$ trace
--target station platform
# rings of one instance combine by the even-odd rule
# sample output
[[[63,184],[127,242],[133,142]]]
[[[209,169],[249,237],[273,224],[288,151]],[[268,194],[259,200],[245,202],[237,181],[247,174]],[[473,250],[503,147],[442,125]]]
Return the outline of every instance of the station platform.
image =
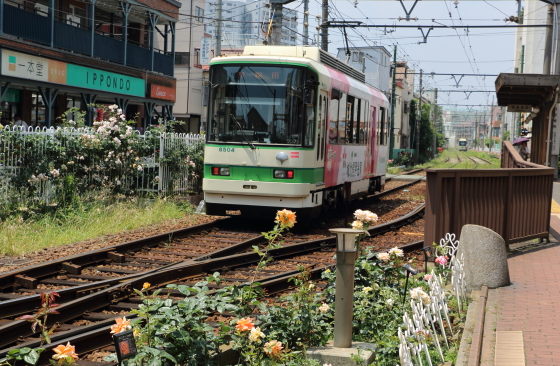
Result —
[[[508,255],[508,263],[511,285],[489,290],[485,308],[482,344],[480,355],[480,366],[522,366],[527,365],[560,366],[560,197],[560,182],[554,182],[553,199],[551,210],[549,242],[540,243],[536,240],[511,245]]]
[[[386,174],[386,176],[387,180],[402,181],[414,181],[420,179],[426,179],[426,176],[420,175],[406,175],[396,174],[398,175],[392,174]]]

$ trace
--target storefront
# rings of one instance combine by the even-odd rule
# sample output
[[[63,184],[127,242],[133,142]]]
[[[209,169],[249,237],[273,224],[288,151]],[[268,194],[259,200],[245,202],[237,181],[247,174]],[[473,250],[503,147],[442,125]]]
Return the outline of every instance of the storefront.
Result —
[[[7,125],[18,113],[29,126],[48,127],[59,125],[61,121],[58,117],[70,108],[75,107],[88,112],[86,124],[91,125],[95,113],[92,104],[116,104],[126,112],[127,118],[137,120],[137,128],[145,128],[152,120],[154,115],[164,115],[168,118],[172,117],[172,109],[175,99],[175,80],[145,73],[144,78],[94,67],[89,67],[24,53],[4,48],[1,50],[1,97],[0,107],[2,124]]]

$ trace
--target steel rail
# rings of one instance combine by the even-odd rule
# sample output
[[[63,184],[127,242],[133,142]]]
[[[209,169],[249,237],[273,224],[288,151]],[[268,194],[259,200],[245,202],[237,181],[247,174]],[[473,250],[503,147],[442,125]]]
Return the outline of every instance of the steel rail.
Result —
[[[112,344],[113,342],[110,332],[110,326],[114,324],[114,320],[111,319],[66,332],[62,334],[51,336],[52,343],[44,346],[45,350],[39,357],[38,365],[48,364],[51,352],[58,344],[64,344],[68,342],[76,347],[80,354],[88,353]],[[288,280],[298,273],[298,271],[290,271],[277,276],[272,276],[265,280],[260,281],[262,289],[266,289],[268,294],[275,294],[287,290],[291,285]],[[399,246],[406,254],[422,248],[425,241],[417,241]],[[310,270],[310,279],[319,279],[324,269],[336,267],[333,265],[329,266],[323,266]],[[40,341],[36,340],[25,344],[26,347],[35,348],[39,347]],[[3,358],[10,349],[0,350],[0,358]],[[135,318],[136,314],[127,315],[129,319]],[[413,215],[417,209],[405,216]]]
[[[212,229],[219,223],[223,223],[227,218],[212,222],[136,240],[89,252],[63,258],[45,263],[23,268],[0,275],[0,284],[4,283],[4,288],[12,286],[16,281],[15,276],[22,275],[39,279],[60,273],[63,264],[70,263],[74,265],[87,264],[108,260],[108,253],[122,253],[139,250],[157,245],[171,237],[179,238],[196,233]],[[261,234],[252,238],[208,254],[185,261],[180,261],[150,270],[134,274],[72,287],[56,291],[61,295],[57,302],[63,304],[85,296],[94,292],[100,291],[121,283],[125,283],[134,278],[140,277],[169,268],[183,265],[188,263],[229,256],[249,249],[253,246],[265,243],[265,238]],[[0,302],[0,318],[12,317],[33,312],[36,308],[40,294],[37,294]],[[379,198],[420,182],[418,180],[384,191],[368,198]]]
[[[94,293],[86,295],[63,304],[56,309],[60,314],[49,317],[48,326],[69,321],[80,317],[84,312],[97,310],[127,298],[132,294],[134,288],[142,288],[143,282],[149,282],[158,286],[169,284],[191,277],[235,267],[257,263],[260,259],[260,255],[252,251],[249,252],[200,261],[188,261],[149,273],[144,273],[123,283],[118,283]],[[280,259],[298,254],[302,254],[319,250],[325,247],[334,247],[336,243],[336,236],[327,237],[288,245],[283,247],[269,250],[267,254],[275,258]],[[13,343],[19,338],[29,336],[33,334],[27,321],[23,320],[17,320],[0,326],[0,347],[6,347]],[[369,228],[370,236],[376,236],[394,230],[416,220],[424,214],[425,203],[400,218]],[[17,306],[19,298],[6,301],[12,308]]]
[[[179,238],[213,228],[218,223],[228,220],[230,218],[223,218],[210,223],[201,224],[152,236],[135,240],[88,252],[66,257],[35,265],[22,268],[12,271],[6,273],[0,274],[0,289],[11,287],[15,281],[15,275],[24,275],[29,277],[38,278],[44,277],[61,271],[63,263],[68,262],[77,265],[84,265],[105,260],[110,252],[123,253],[129,251],[135,251],[160,244],[162,241],[169,240],[169,236]]]

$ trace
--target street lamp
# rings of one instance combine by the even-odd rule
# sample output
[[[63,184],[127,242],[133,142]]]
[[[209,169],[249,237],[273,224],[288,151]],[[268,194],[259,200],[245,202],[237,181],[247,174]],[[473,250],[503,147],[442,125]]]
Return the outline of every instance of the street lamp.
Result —
[[[408,280],[410,275],[414,275],[418,274],[418,270],[408,264],[404,264],[402,267],[406,270],[406,278],[405,285],[403,293],[403,306],[406,298],[406,292],[408,284]]]
[[[330,232],[336,234],[337,244],[337,258],[335,292],[335,313],[334,336],[334,347],[339,348],[351,348],[352,340],[353,299],[354,289],[354,270],[356,258],[359,254],[359,242],[358,235],[364,233],[364,230],[360,230],[345,228],[339,228],[335,229],[329,229]]]

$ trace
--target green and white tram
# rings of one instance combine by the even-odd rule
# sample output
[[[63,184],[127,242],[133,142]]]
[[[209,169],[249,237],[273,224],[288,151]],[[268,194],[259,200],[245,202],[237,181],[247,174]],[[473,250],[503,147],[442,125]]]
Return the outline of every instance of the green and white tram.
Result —
[[[365,84],[364,74],[316,47],[286,46],[247,46],[241,55],[213,58],[210,65],[210,87],[203,187],[207,214],[225,214],[226,210],[240,211],[244,217],[273,218],[276,210],[286,208],[297,212],[299,220],[318,216],[325,210],[341,203],[345,191],[353,197],[383,189],[387,161],[388,115],[389,102],[381,92]]]

